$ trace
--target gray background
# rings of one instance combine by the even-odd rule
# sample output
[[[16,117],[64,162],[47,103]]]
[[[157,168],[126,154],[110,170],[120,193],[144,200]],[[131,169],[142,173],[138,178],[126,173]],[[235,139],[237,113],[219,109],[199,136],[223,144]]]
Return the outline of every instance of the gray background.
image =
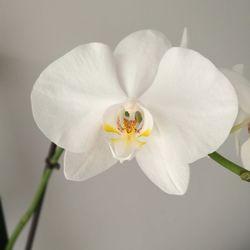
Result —
[[[113,46],[126,35],[134,31],[145,28],[153,28],[164,32],[174,44],[178,44],[184,26],[189,27],[192,39],[191,48],[197,50],[212,60],[216,65],[230,67],[234,64],[242,62],[247,65],[247,73],[249,77],[250,56],[249,52],[250,40],[250,1],[210,0],[205,1],[129,0],[78,1],[26,0],[0,0],[0,164],[0,188],[8,221],[8,226],[11,231],[18,219],[27,207],[35,190],[42,171],[44,158],[47,152],[49,142],[41,133],[33,121],[29,99],[32,86],[39,74],[49,63],[77,45],[93,41],[102,41]],[[117,165],[103,174],[83,183],[66,182],[62,171],[56,171],[52,177],[34,247],[38,250],[83,250],[211,250],[250,250],[250,221],[249,217],[250,199],[250,184],[241,182],[238,177],[226,171],[208,159],[203,159],[192,165],[190,186],[186,195],[182,197],[170,196],[157,189],[141,172],[135,161],[127,162],[122,165]],[[221,151],[233,160],[237,160],[234,150],[233,140],[229,139]],[[16,249],[23,249],[25,238],[25,232],[18,242]]]

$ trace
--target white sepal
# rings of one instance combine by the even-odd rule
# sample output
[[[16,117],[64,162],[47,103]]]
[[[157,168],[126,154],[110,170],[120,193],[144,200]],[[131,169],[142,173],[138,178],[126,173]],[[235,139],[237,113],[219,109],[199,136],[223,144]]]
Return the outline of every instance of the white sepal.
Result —
[[[148,143],[144,146],[142,150],[138,151],[136,158],[138,163],[142,170],[151,181],[162,190],[168,194],[183,195],[186,191],[188,186],[189,180],[189,166],[183,162],[179,155],[172,146],[167,139],[167,134],[162,134],[162,131],[158,132],[158,133],[154,131]]]
[[[142,30],[133,33],[124,38],[116,47],[114,53],[116,58],[117,66],[118,71],[123,88],[129,97],[135,98],[141,95],[152,83],[158,68],[161,59],[164,54],[171,46],[170,42],[168,40],[165,35],[157,31],[151,30]]]

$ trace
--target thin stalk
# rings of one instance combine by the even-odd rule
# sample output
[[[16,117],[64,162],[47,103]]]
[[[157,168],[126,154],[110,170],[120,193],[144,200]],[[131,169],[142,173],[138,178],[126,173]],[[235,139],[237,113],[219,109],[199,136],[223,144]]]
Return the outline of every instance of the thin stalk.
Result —
[[[40,217],[41,212],[46,191],[47,187],[48,186],[46,186],[41,196],[39,203],[38,203],[36,208],[33,214],[31,224],[30,229],[27,240],[25,248],[25,250],[31,250],[33,245],[34,240],[37,228]]]
[[[33,245],[34,240],[38,224],[40,217],[41,212],[47,188],[47,186],[46,185],[42,194],[35,210],[33,214],[31,224],[30,229],[27,240],[25,250],[31,250]],[[53,156],[56,150],[57,146],[53,143],[51,143],[51,144],[46,161],[46,163],[44,171],[47,169],[51,168],[47,159],[51,159]]]
[[[16,227],[11,235],[5,250],[12,250],[15,243],[18,237],[22,231],[26,224],[27,224],[33,213],[37,207],[45,189],[47,187],[48,183],[49,180],[53,171],[53,168],[49,168],[44,171],[44,172],[40,183],[30,206],[25,213],[21,218]],[[50,160],[50,164],[51,166],[56,165],[58,161],[64,150],[58,147],[55,152],[53,156]]]
[[[250,182],[250,171],[242,167],[227,159],[218,153],[216,152],[212,152],[214,153],[209,154],[209,157],[218,163],[225,168],[237,175],[244,181]]]

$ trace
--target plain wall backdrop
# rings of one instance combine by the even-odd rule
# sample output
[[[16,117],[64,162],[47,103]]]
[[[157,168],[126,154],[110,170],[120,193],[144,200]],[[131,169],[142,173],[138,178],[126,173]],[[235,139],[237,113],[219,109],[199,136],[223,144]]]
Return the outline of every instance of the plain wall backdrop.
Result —
[[[38,184],[43,169],[44,161],[50,143],[39,130],[33,120],[30,103],[30,94],[33,84],[42,70],[51,62],[79,44],[95,41],[107,43],[113,47],[125,36],[140,29],[151,28],[159,30],[166,34],[173,44],[178,46],[183,28],[188,26],[191,37],[191,48],[198,51],[210,59],[219,67],[230,67],[235,64],[243,62],[246,66],[246,72],[249,77],[250,63],[250,0],[244,0],[182,0],[125,0],[77,0],[66,1],[58,0],[0,0],[0,192],[3,198],[8,227],[11,231],[29,204]],[[207,158],[205,158],[191,165],[191,180],[187,195],[179,197],[167,195],[154,186],[143,174],[134,160],[115,166],[105,173],[85,182],[77,183],[65,180],[62,169],[53,174],[49,187],[34,245],[34,250],[186,250],[250,250],[250,183],[244,183],[237,177]],[[220,151],[231,159],[239,162],[235,153],[233,139],[230,138]],[[23,249],[27,230],[19,240],[15,249]]]

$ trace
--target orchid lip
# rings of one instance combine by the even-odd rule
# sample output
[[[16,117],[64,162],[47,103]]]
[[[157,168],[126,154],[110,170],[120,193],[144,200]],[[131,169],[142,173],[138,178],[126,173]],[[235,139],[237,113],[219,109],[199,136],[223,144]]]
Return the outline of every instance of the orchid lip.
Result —
[[[118,159],[121,163],[122,162],[133,159],[135,155],[138,150],[145,145],[147,141],[146,138],[151,135],[153,123],[152,118],[149,112],[134,100],[130,100],[123,104],[118,104],[110,107],[105,113],[103,119],[103,123],[102,127],[104,132],[105,137],[109,145],[114,158]]]

